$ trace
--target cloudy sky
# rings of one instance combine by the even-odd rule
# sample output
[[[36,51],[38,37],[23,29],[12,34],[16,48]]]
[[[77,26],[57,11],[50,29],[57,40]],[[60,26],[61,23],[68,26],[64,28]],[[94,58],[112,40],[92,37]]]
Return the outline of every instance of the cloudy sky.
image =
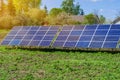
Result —
[[[79,2],[82,9],[84,9],[85,14],[88,14],[94,12],[96,9],[99,13],[100,14],[104,15],[107,19],[112,19],[113,20],[116,16],[117,14],[120,10],[120,0],[75,0],[76,3]],[[42,8],[45,4],[47,6],[48,10],[49,10],[54,7],[60,7],[63,0],[42,0]]]

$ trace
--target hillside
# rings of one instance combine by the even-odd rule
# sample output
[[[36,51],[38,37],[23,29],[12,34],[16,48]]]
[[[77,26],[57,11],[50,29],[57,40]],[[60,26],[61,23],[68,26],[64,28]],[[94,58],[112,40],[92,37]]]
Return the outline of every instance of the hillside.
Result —
[[[103,52],[98,52],[94,53],[90,52],[66,52],[56,51],[50,52],[52,51],[47,52],[43,51],[33,51],[16,49],[9,50],[11,49],[5,49],[5,47],[0,47],[0,80],[91,80],[89,79],[96,80],[108,80],[112,79],[113,80],[120,79],[119,72],[120,74],[120,67],[119,69],[120,63],[120,55],[119,53],[114,54]]]

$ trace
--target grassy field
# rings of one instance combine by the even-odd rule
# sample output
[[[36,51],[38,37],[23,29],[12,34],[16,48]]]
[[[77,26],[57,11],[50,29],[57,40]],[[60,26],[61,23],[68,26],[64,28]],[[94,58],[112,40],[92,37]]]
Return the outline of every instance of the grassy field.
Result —
[[[119,80],[120,78],[120,55],[119,53],[113,54],[105,52],[98,52],[94,53],[90,52],[68,52],[56,51],[50,52],[52,51],[47,52],[43,51],[33,51],[17,49],[13,49],[11,50],[4,47],[0,47],[0,80]]]

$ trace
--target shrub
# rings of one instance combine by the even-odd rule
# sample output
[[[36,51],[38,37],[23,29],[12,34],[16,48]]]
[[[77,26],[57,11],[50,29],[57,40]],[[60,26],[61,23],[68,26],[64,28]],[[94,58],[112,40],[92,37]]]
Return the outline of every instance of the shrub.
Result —
[[[13,19],[15,18],[9,15],[3,15],[5,16],[1,16],[0,19],[0,29],[9,29],[13,27],[14,26]]]

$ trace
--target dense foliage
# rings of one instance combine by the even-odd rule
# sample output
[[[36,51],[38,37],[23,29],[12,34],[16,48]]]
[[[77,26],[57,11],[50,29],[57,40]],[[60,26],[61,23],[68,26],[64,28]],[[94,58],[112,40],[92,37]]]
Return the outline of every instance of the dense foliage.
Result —
[[[10,29],[14,26],[22,26],[26,25],[24,26],[41,25],[72,25],[89,24],[96,24],[96,19],[97,21],[97,23],[103,24],[105,21],[105,20],[104,16],[100,16],[99,18],[95,18],[93,14],[92,18],[90,15],[92,14],[89,14],[85,16],[84,14],[84,10],[80,7],[79,3],[75,3],[75,0],[63,0],[62,4],[61,2],[61,7],[59,8],[53,8],[49,11],[48,12],[47,7],[45,4],[44,9],[42,9],[40,8],[41,2],[41,0],[0,0],[1,1],[0,6],[1,4],[0,9],[0,29]],[[77,19],[75,20],[74,16],[83,17],[82,19]],[[84,17],[84,15],[86,20],[84,20],[83,21]],[[98,19],[100,20],[102,20],[98,22]]]

